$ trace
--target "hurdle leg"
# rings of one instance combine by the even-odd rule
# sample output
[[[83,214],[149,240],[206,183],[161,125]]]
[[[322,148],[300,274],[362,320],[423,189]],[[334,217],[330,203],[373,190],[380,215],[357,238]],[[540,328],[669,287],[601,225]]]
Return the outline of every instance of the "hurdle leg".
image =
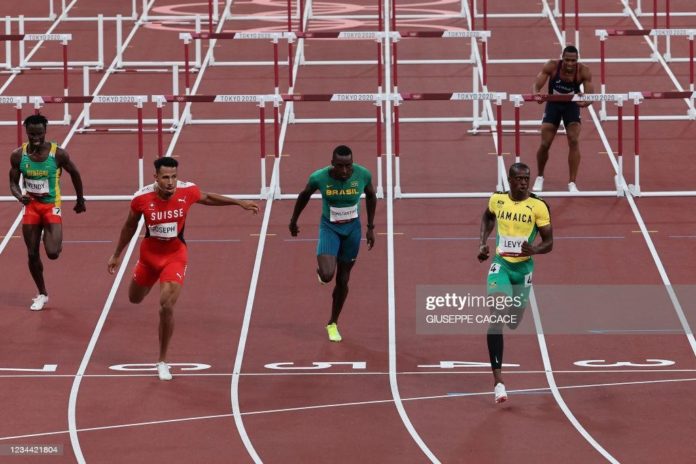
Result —
[[[639,122],[640,108],[640,99],[634,99],[634,153],[634,161],[635,165],[634,180],[634,185],[632,186],[631,193],[635,196],[640,196],[640,158],[639,154],[640,150],[640,126]]]
[[[138,130],[137,134],[138,144],[138,163],[139,189],[142,189],[144,185],[143,153],[143,106],[142,102],[138,102],[137,107],[137,112]]]
[[[11,48],[11,41],[5,41],[5,64],[9,71],[12,69],[11,60],[12,49]],[[5,20],[5,34],[10,35],[11,33],[11,17],[6,15]]]
[[[23,126],[22,107],[22,103],[18,102],[16,105],[16,116],[17,142],[17,146],[21,146],[23,141],[23,132],[22,128]]]
[[[378,198],[382,198],[384,197],[382,181],[382,157],[381,155],[383,150],[382,145],[382,140],[381,136],[382,132],[382,102],[380,98],[375,102],[376,108],[376,132],[377,178],[377,182],[376,193]]]
[[[270,191],[267,185],[265,158],[266,145],[265,130],[265,101],[261,101],[259,104],[259,130],[260,152],[260,158],[261,196],[266,199]]]
[[[123,34],[123,30],[122,17],[119,13],[116,17],[116,68],[119,69],[123,67],[122,60]]]
[[[394,171],[395,177],[394,198],[401,198],[402,192],[400,182],[400,136],[399,109],[400,103],[398,97],[394,102],[393,114],[394,116],[394,152],[395,166]]]
[[[63,72],[63,76],[64,96],[68,97],[69,93],[68,66],[68,52],[67,54],[68,41],[62,41]],[[69,104],[65,102],[64,107],[64,124],[69,125],[71,121],[71,117],[69,113]]]
[[[19,40],[18,46],[19,68],[21,69],[26,67],[25,50],[25,45],[24,40]],[[21,35],[25,34],[24,16],[20,14],[18,24],[18,33]]]
[[[89,82],[89,66],[83,66],[83,95],[86,96],[90,95]],[[90,105],[86,101],[83,105],[83,111],[84,115],[83,124],[84,127],[88,127],[91,125],[90,118]]]
[[[97,70],[102,70],[104,67],[104,17],[102,13],[98,15],[97,29],[98,37],[97,36],[98,60],[97,58],[98,63],[96,67]]]
[[[179,95],[179,67],[175,63],[172,67],[172,95]],[[179,103],[175,101],[172,105],[172,125],[175,127],[179,125],[180,110]]]

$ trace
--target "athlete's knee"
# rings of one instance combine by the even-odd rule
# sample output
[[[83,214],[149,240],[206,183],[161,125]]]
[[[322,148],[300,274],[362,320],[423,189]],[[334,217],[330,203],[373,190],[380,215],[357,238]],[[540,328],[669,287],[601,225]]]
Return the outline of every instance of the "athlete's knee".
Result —
[[[55,260],[59,258],[61,252],[60,248],[59,250],[47,250],[46,253],[47,257],[51,260]]]
[[[333,268],[329,269],[319,267],[317,271],[318,275],[322,282],[326,283],[330,282],[333,278],[335,270]]]
[[[174,307],[174,303],[170,301],[166,300],[160,303],[160,308],[159,313],[161,318],[165,318],[170,319],[173,315]]]
[[[30,264],[39,263],[40,263],[40,252],[37,250],[29,250],[28,253],[28,260]]]

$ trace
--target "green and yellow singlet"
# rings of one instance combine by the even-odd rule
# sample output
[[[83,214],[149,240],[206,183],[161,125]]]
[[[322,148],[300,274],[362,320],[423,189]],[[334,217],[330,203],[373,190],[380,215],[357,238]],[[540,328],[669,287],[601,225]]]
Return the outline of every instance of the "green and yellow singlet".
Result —
[[[39,162],[33,161],[27,152],[28,143],[22,143],[22,156],[20,164],[20,170],[23,176],[25,190],[32,198],[42,203],[54,203],[58,206],[60,206],[61,199],[59,183],[61,173],[61,169],[57,166],[56,153],[58,147],[55,142],[51,142],[51,146],[49,154],[46,160]]]
[[[496,253],[508,262],[516,263],[528,260],[531,257],[519,257],[522,244],[525,241],[532,243],[535,238],[539,228],[550,224],[550,214],[549,209],[545,202],[533,194],[528,198],[522,201],[513,201],[507,192],[496,192],[489,199],[488,209],[495,214],[497,222],[496,243]]]

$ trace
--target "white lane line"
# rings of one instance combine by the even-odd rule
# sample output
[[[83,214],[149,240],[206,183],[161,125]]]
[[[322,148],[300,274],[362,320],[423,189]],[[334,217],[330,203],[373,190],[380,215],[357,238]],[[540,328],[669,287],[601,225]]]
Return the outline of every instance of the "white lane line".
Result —
[[[388,300],[388,334],[389,364],[389,383],[395,407],[407,431],[423,453],[431,462],[439,464],[439,460],[420,436],[410,420],[403,404],[399,391],[397,374],[396,321],[394,246],[394,211],[393,198],[394,192],[392,167],[393,163],[392,142],[392,102],[388,98],[385,103],[385,109],[386,175],[385,181],[386,187],[387,241],[387,278]],[[385,66],[385,89],[393,90],[391,71],[391,66]],[[383,47],[384,63],[391,63],[391,46]],[[390,12],[392,7],[390,0],[384,0],[384,11]],[[390,21],[384,21],[384,32],[388,34],[390,30]],[[465,7],[469,2],[464,2]]]
[[[533,288],[530,290],[530,303],[534,320],[537,331],[537,338],[542,357],[544,367],[546,371],[546,378],[555,400],[569,421],[582,436],[606,459],[612,463],[618,463],[619,461],[613,457],[610,453],[595,440],[579,422],[565,402],[560,393],[554,377],[542,327],[541,320]]]
[[[327,404],[254,411],[241,414],[250,416],[254,415],[273,414],[291,412],[300,412],[308,410],[326,409],[343,407],[376,405],[393,403],[394,399],[386,399],[382,400],[374,400]],[[88,432],[177,423],[225,418],[229,418],[231,413],[188,417],[181,418],[94,427],[79,429],[79,432]],[[696,382],[696,378],[682,378],[680,379],[661,379],[649,381],[637,381],[572,385],[556,387],[560,390],[589,389],[596,388],[619,387],[653,384]],[[437,395],[403,398],[402,401],[408,402],[447,399],[454,399],[462,397],[490,396],[490,391],[482,392],[467,392]],[[53,436],[67,434],[67,430],[0,437],[1,441]],[[508,393],[514,395],[519,394],[542,393],[550,391],[548,387],[509,390]]]

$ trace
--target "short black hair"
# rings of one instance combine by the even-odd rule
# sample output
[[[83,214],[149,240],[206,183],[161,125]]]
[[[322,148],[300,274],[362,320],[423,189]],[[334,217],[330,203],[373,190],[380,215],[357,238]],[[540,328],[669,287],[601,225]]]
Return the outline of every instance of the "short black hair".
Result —
[[[572,53],[580,55],[579,54],[579,52],[577,48],[573,45],[567,45],[563,50],[562,55],[566,54],[567,53]]]
[[[24,121],[23,124],[25,128],[29,126],[30,125],[40,124],[44,126],[44,128],[46,128],[48,123],[48,119],[44,116],[40,114],[29,115]]]
[[[352,156],[352,151],[348,146],[344,145],[338,145],[333,151],[333,156],[341,156],[343,157],[348,156]]]
[[[163,157],[159,158],[154,161],[154,165],[156,172],[159,172],[160,167],[170,167],[177,168],[179,163],[176,159],[169,157]]]
[[[509,177],[513,177],[515,172],[519,171],[520,170],[525,170],[530,171],[530,169],[528,165],[520,162],[521,163],[514,163],[510,166],[509,171],[508,173]]]

